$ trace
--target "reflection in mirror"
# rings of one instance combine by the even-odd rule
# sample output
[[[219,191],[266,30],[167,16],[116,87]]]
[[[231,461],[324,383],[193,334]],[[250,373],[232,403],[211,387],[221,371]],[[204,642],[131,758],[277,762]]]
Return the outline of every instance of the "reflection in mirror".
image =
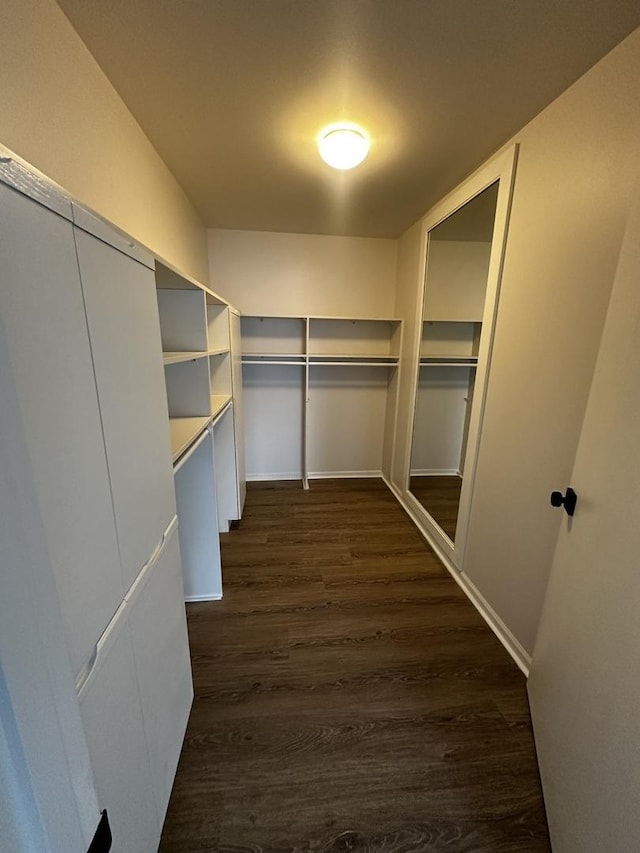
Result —
[[[414,418],[409,490],[453,543],[455,538],[478,356],[499,182],[495,182],[430,231],[428,241],[420,361]]]

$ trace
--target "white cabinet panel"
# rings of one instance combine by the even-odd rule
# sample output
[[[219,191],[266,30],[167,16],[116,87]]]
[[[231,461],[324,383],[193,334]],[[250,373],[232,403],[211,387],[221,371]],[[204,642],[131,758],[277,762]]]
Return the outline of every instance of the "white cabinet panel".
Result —
[[[0,318],[3,323],[19,400],[20,413],[32,466],[37,475],[35,481],[65,627],[73,672],[76,676],[91,655],[94,645],[122,600],[123,587],[97,397],[71,223],[2,184],[0,190]]]
[[[133,603],[130,619],[139,688],[154,791],[160,822],[164,820],[176,771],[193,696],[190,659],[182,584],[182,577],[177,531],[166,544],[138,600]]]
[[[233,408],[229,406],[213,425],[214,443],[214,462],[216,485],[216,499],[218,515],[218,529],[221,534],[229,531],[229,521],[241,518],[238,503],[238,483],[236,462]]]
[[[153,273],[145,267],[85,232],[75,228],[76,241],[107,453],[125,587],[129,587],[158,542],[175,511],[171,469],[171,458],[157,306]]]
[[[96,670],[80,697],[80,705],[100,806],[107,809],[113,837],[113,853],[155,853],[160,839],[161,825],[154,799],[143,719],[140,704],[130,629],[125,613],[114,625],[110,646],[96,666]]]
[[[207,433],[201,443],[195,445],[178,465],[175,472],[175,486],[179,525],[179,536],[183,570],[184,596],[187,601],[220,599],[222,595],[222,583],[215,472],[214,467],[214,449],[213,436]]]

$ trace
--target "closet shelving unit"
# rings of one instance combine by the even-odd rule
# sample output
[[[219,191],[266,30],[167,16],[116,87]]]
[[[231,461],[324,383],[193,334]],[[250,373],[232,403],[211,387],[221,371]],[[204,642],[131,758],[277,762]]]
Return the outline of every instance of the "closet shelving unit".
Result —
[[[478,319],[454,320],[437,318],[423,320],[416,405],[416,423],[421,425],[414,430],[414,443],[412,457],[412,476],[427,476],[432,474],[461,475],[474,390],[478,353],[482,324]],[[450,437],[444,445],[438,437],[444,431]],[[446,458],[440,458],[440,453],[445,453]]]
[[[477,367],[480,336],[482,323],[474,320],[465,321],[437,320],[425,319],[423,323],[420,356],[420,368],[473,368]]]
[[[253,479],[301,479],[305,489],[311,476],[379,475],[386,413],[386,398],[389,379],[397,368],[401,346],[402,322],[397,318],[305,315],[242,315],[242,359],[245,389],[249,402],[248,453],[254,453],[248,467],[260,467],[261,461],[269,457],[268,471],[252,471]],[[364,438],[357,464],[346,464],[350,457],[347,434],[350,430]],[[251,423],[261,425],[252,429]]]
[[[219,532],[227,532],[231,521],[240,519],[244,497],[242,437],[238,423],[241,406],[241,387],[234,388],[231,328],[234,309],[222,298],[195,280],[158,261],[156,265],[156,289],[160,320],[166,388],[186,599],[190,601],[216,599],[222,596]]]

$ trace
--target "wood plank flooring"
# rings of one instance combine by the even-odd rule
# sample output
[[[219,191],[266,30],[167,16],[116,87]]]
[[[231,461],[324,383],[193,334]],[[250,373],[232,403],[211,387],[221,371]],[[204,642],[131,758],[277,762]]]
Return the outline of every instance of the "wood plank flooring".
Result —
[[[165,853],[216,851],[225,853],[411,853],[490,851],[540,853],[550,850],[522,674],[424,542],[384,484],[376,480],[313,481],[308,493],[295,483],[250,484],[240,528],[223,537],[224,601],[189,605],[188,614],[196,696],[160,848]]]
[[[410,477],[410,490],[417,499],[452,541],[454,542],[458,516],[462,478],[456,475],[445,475],[441,476],[428,476]]]

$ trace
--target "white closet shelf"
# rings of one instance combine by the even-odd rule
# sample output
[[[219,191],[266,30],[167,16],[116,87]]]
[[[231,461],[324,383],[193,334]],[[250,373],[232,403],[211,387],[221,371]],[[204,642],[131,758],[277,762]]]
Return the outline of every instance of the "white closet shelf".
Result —
[[[301,354],[279,353],[244,353],[242,356],[242,364],[286,364],[300,365],[304,366],[306,362],[306,356]]]
[[[398,356],[386,354],[357,354],[353,353],[345,354],[337,354],[333,353],[304,355],[251,353],[245,353],[242,357],[242,362],[252,364],[298,364],[303,365],[307,363],[312,364],[325,363],[329,364],[342,363],[350,364],[358,362],[369,364],[393,365],[398,363]]]
[[[204,417],[193,417],[171,418],[169,420],[172,454],[172,458],[174,463],[188,448],[207,426],[211,420],[211,415]]]
[[[347,321],[355,323],[360,322],[381,322],[400,323],[402,318],[364,316],[360,317],[328,315],[306,315],[300,314],[296,315],[290,314],[248,314],[242,313],[243,318],[270,320],[273,319],[310,320]]]
[[[337,360],[347,361],[351,360],[396,363],[398,360],[398,356],[387,353],[310,353],[308,357],[310,362],[314,363],[318,361]]]
[[[443,316],[441,317],[428,317],[423,318],[423,324],[463,324],[467,325],[482,324],[482,317],[447,317]]]
[[[421,360],[435,362],[443,360],[456,361],[477,361],[477,356],[470,354],[421,354]]]
[[[215,394],[211,396],[211,406],[212,418],[216,418],[226,407],[231,401],[231,395],[223,394]]]
[[[219,348],[214,348],[209,350],[208,354],[211,355],[221,355],[228,354],[230,351],[229,347],[221,347]]]
[[[373,367],[380,367],[387,368],[394,367],[398,364],[398,359],[384,361],[360,359],[355,360],[316,360],[308,362],[310,367],[319,366],[326,366]]]
[[[478,361],[477,356],[422,356],[420,359],[420,366],[476,366]]]
[[[398,323],[402,322],[400,318],[369,316],[356,317],[350,316],[318,315],[308,315],[308,320],[333,321],[339,321],[355,323],[377,322]]]
[[[242,358],[271,359],[275,358],[290,359],[300,359],[304,360],[306,356],[302,353],[282,352],[242,352]]]
[[[248,314],[243,312],[241,315],[242,318],[257,319],[264,319],[268,320],[275,319],[284,319],[301,320],[306,319],[306,315],[282,314]]]
[[[194,360],[206,357],[209,354],[205,351],[182,351],[178,352],[163,352],[163,360],[165,365],[180,363]]]

